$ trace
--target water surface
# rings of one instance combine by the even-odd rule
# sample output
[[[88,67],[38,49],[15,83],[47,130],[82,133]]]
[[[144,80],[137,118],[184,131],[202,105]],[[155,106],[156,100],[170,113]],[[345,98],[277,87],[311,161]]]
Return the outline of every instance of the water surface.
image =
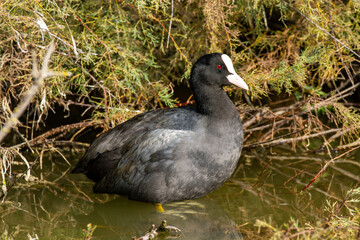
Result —
[[[92,194],[92,182],[83,175],[70,174],[72,167],[57,153],[45,153],[41,171],[39,162],[31,169],[32,178],[27,182],[22,179],[10,190],[1,206],[1,216],[0,233],[1,238],[28,239],[30,237],[42,239],[82,239],[88,222],[98,226],[93,235],[98,239],[130,239],[135,236],[139,237],[145,234],[152,224],[159,225],[162,220],[166,220],[168,224],[179,228],[183,231],[178,239],[239,239],[262,235],[254,225],[257,219],[264,220],[277,226],[287,223],[291,217],[297,219],[302,223],[313,223],[326,217],[328,213],[324,210],[328,201],[341,202],[345,197],[347,192],[359,179],[360,173],[359,152],[349,154],[330,165],[320,178],[305,191],[300,191],[330,158],[326,153],[312,154],[280,148],[244,151],[236,171],[223,186],[201,199],[173,203],[164,205],[165,213],[157,212],[152,204],[132,201],[118,195]],[[72,150],[62,152],[69,164],[74,165],[83,153]],[[22,165],[14,166],[14,172],[19,173],[26,167]],[[29,161],[34,161],[34,157],[28,156]],[[340,153],[333,153],[334,157]]]

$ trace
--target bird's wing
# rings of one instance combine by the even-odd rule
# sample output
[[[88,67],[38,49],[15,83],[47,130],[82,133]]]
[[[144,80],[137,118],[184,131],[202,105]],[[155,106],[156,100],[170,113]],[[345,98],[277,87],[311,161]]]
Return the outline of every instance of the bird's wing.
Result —
[[[142,114],[140,114],[98,137],[91,145],[83,157],[72,172],[80,172],[85,173],[91,180],[98,181],[115,168],[121,170],[126,175],[127,172],[129,175],[134,166],[143,164],[137,164],[138,160],[144,162],[149,161],[151,155],[175,147],[177,142],[191,132],[200,116],[193,110],[186,108],[177,108],[173,109],[162,109],[156,110]]]
[[[118,193],[119,194],[129,195],[131,191],[135,191],[140,187],[144,187],[144,183],[149,184],[154,184],[166,186],[167,184],[164,173],[171,173],[174,166],[174,162],[178,160],[178,150],[180,145],[187,143],[194,133],[190,130],[164,129],[156,129],[147,132],[140,136],[141,141],[136,137],[129,141],[127,146],[122,149],[117,149],[111,152],[101,155],[100,158],[105,157],[108,159],[116,159],[117,163],[94,187],[94,192]]]

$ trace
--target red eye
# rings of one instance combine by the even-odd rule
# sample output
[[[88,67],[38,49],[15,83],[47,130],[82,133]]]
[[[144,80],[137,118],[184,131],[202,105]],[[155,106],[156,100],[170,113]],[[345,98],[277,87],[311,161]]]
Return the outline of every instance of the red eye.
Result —
[[[220,69],[223,67],[221,65],[217,65],[217,68]]]

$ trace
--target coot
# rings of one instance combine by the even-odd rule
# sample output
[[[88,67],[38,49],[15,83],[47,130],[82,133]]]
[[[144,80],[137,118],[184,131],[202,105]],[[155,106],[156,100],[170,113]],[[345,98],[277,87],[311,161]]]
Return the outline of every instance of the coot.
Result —
[[[182,107],[167,109],[158,109],[140,114],[99,136],[91,145],[83,157],[72,171],[74,173],[83,173],[96,183],[92,190],[96,193],[111,193],[125,195],[130,199],[155,203],[163,203],[198,198],[204,196],[223,184],[231,175],[235,169],[242,149],[243,141],[242,123],[236,108],[225,92],[221,87],[234,84],[248,91],[248,87],[241,77],[236,74],[230,58],[226,54],[212,53],[201,57],[193,66],[189,82],[196,101],[196,108]]]

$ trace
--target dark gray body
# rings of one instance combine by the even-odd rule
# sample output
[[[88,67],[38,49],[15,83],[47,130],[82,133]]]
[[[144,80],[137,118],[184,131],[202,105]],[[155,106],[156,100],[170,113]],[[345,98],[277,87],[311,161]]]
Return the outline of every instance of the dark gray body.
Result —
[[[196,109],[184,108],[160,109],[140,114],[98,137],[91,145],[83,157],[72,171],[76,173],[83,173],[96,183],[93,189],[95,193],[114,193],[127,196],[131,199],[156,203],[162,203],[202,197],[223,184],[235,170],[241,151],[243,143],[243,134],[241,121],[238,113],[234,105],[223,90],[222,85],[214,87],[215,86],[201,85],[200,91],[195,80],[200,78],[193,74],[191,84],[198,105]]]

